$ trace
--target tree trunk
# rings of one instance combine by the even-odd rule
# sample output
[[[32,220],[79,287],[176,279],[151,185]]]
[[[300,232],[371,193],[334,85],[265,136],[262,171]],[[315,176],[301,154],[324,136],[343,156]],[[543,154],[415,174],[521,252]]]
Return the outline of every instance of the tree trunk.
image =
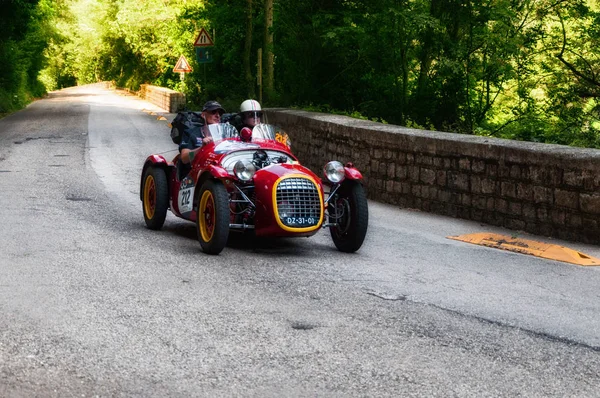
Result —
[[[254,79],[252,74],[251,63],[251,58],[253,27],[253,0],[247,0],[246,21],[246,34],[245,41],[243,58],[244,70],[245,81],[247,89],[247,94],[249,98],[255,98],[255,88]]]
[[[433,61],[433,49],[434,33],[433,28],[429,27],[426,31],[423,41],[421,53],[419,61],[420,67],[417,82],[417,89],[416,87],[417,98],[422,98],[426,96],[426,87],[429,82],[429,74]],[[430,17],[437,18],[438,14],[437,0],[432,0],[430,6]]]
[[[265,87],[265,92],[267,99],[272,95],[274,88],[274,65],[273,42],[273,35],[272,31],[273,23],[273,0],[265,0],[265,68],[266,72]]]

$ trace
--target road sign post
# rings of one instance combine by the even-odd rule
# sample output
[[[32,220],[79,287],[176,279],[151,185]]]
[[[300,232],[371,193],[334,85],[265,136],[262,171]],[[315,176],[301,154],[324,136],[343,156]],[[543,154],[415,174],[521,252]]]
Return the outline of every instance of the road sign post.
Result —
[[[194,43],[195,50],[196,54],[196,58],[198,63],[208,63],[212,62],[213,58],[212,57],[214,42],[206,30],[202,28],[199,33]]]
[[[191,66],[187,60],[184,55],[181,55],[173,70],[173,72],[178,73],[176,72],[180,73],[180,79],[182,83],[182,90],[185,91],[185,73],[193,72]]]
[[[194,43],[196,55],[197,62],[200,64],[204,64],[204,72],[203,85],[207,84],[206,83],[206,63],[212,62],[212,47],[214,46],[214,42],[206,30],[202,28],[199,33]],[[214,35],[214,29],[213,31],[213,37]]]
[[[199,33],[194,43],[194,47],[209,47],[214,46],[214,43],[212,39],[208,33],[204,28],[202,28]]]
[[[258,61],[257,62],[257,84],[259,88],[259,102],[262,103],[262,48],[259,48],[257,52],[257,57]]]
[[[212,55],[213,51],[211,47],[196,47],[195,52],[196,50],[196,58],[198,63],[209,63],[213,61]]]
[[[192,72],[192,70],[191,66],[187,60],[184,55],[181,55],[173,70],[173,72],[178,73],[176,72],[183,73],[187,73]]]

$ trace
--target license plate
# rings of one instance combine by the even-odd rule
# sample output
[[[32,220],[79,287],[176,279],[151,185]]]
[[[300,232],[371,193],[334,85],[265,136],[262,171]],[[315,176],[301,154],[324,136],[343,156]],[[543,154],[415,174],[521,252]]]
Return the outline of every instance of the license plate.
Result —
[[[316,225],[316,219],[313,217],[287,217],[284,220],[287,226],[292,226]]]

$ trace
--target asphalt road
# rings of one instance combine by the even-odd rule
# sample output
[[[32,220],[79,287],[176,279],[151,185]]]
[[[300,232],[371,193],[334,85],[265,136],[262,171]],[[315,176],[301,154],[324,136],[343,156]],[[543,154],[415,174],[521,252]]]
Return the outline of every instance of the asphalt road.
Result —
[[[255,396],[259,397],[536,396],[600,397],[600,268],[578,266],[454,241],[445,237],[474,232],[512,233],[497,228],[370,202],[370,226],[364,246],[355,255],[337,252],[326,230],[311,238],[268,240],[253,244],[235,238],[218,257],[202,254],[192,224],[169,215],[162,232],[145,229],[139,197],[140,172],[144,159],[152,153],[176,154],[166,123],[147,111],[159,111],[144,101],[91,86],[59,91],[0,121],[0,397],[140,396],[145,397]],[[520,235],[573,248],[600,258],[600,248]]]

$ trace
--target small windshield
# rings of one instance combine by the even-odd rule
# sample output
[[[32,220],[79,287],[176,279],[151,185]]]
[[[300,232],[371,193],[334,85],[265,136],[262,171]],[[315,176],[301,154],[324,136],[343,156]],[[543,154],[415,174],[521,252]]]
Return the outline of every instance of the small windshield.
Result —
[[[269,140],[274,140],[287,146],[290,147],[291,143],[288,134],[280,128],[280,127],[268,124],[258,124],[253,128],[252,133],[252,141]]]
[[[205,127],[215,143],[227,139],[235,138],[239,138],[239,134],[235,127],[227,123],[219,123],[217,124],[212,124],[205,126]]]

